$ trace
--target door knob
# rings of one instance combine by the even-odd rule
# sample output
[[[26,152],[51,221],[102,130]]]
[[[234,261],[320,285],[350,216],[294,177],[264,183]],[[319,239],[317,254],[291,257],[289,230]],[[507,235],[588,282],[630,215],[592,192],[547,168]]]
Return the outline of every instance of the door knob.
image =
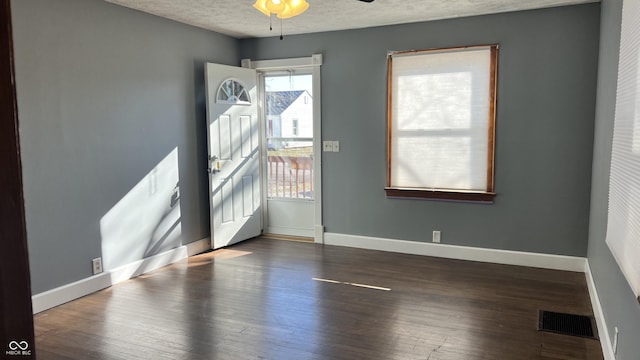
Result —
[[[220,171],[221,165],[219,161],[216,161],[216,163],[214,167],[211,167],[207,168],[207,172],[213,174],[215,174],[221,171],[221,169]]]
[[[215,174],[221,171],[219,168],[219,164],[218,162],[218,167],[211,168],[207,168],[207,172],[213,174]]]

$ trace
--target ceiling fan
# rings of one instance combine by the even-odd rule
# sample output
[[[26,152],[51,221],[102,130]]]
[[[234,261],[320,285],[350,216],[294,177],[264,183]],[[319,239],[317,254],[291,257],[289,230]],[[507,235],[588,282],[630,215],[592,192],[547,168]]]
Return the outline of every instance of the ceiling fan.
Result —
[[[252,6],[269,17],[270,25],[270,30],[272,30],[271,20],[273,15],[280,19],[281,27],[281,32],[280,39],[283,40],[282,27],[282,19],[286,19],[300,15],[309,8],[309,4],[304,0],[257,0]],[[358,0],[362,2],[371,3],[375,0]]]

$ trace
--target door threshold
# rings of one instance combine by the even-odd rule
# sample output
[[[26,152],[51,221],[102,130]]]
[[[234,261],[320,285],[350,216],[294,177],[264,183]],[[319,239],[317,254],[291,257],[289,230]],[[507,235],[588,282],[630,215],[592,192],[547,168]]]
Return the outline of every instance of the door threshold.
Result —
[[[271,239],[279,240],[292,241],[299,242],[314,243],[314,239],[310,237],[294,236],[279,234],[264,233],[262,236],[263,237]]]

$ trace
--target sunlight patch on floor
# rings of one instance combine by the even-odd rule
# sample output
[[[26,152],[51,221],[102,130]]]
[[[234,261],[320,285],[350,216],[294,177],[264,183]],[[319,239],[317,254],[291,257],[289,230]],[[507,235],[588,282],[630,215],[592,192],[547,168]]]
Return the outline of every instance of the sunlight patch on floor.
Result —
[[[377,290],[386,291],[391,291],[391,289],[389,288],[382,287],[357,283],[345,282],[335,280],[316,278],[311,278],[315,281],[330,283],[339,284],[349,285],[359,287]]]
[[[249,255],[253,253],[251,252],[243,251],[228,249],[219,249],[221,250],[216,250],[208,254],[208,256],[218,259],[227,259],[239,257]]]

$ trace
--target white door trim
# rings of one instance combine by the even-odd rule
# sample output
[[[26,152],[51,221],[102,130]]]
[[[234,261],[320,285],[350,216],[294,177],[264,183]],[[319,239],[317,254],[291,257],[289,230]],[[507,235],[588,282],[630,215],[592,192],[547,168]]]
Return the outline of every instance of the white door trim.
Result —
[[[313,144],[315,197],[314,240],[317,243],[324,243],[324,231],[322,213],[322,167],[321,104],[321,75],[320,68],[323,63],[323,58],[322,54],[315,54],[309,57],[265,60],[258,60],[244,59],[241,61],[242,67],[252,68],[260,72],[283,70],[294,68],[311,68],[313,79],[313,92],[314,96],[313,107],[314,129],[314,137]],[[266,144],[261,144],[261,152],[266,155]],[[261,129],[264,127],[264,119],[260,118]],[[263,110],[259,111],[261,118],[263,115]],[[263,200],[266,195],[266,191],[263,191]],[[265,98],[260,93],[260,99]],[[264,200],[262,204],[267,204]],[[259,103],[260,108],[263,104]]]

